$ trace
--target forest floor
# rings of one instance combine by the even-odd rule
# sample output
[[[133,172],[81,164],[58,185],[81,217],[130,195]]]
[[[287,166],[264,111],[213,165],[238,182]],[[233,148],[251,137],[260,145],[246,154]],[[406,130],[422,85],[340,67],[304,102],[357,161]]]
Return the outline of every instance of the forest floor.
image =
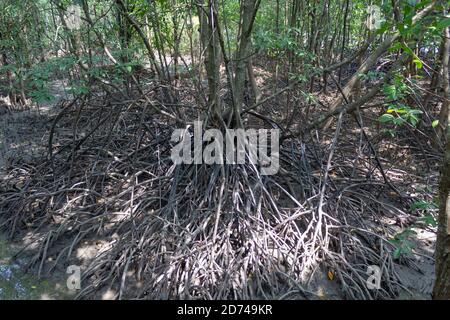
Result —
[[[8,176],[10,168],[17,168],[19,164],[27,163],[31,166],[33,160],[46,152],[48,133],[51,126],[51,120],[57,112],[58,103],[65,95],[64,85],[59,81],[55,81],[52,86],[53,93],[57,98],[54,102],[36,109],[16,112],[0,115],[0,181]],[[65,288],[65,282],[66,276],[62,267],[44,280],[38,280],[35,269],[24,272],[21,259],[12,259],[20,248],[27,247],[30,243],[30,239],[33,235],[24,235],[22,240],[15,238],[14,242],[7,240],[8,234],[2,234],[0,242],[0,299],[54,298],[56,299],[73,297]],[[404,288],[398,295],[398,299],[430,299],[434,276],[434,262],[433,257],[435,241],[435,229],[417,224],[414,228],[416,233],[411,239],[413,248],[408,263],[395,263],[396,272]],[[394,184],[398,181],[409,181],[409,190],[401,190],[413,195],[421,192],[428,183],[429,176],[433,176],[435,182],[438,175],[437,166],[432,166],[433,174],[421,169],[422,163],[418,162],[416,168],[410,168],[414,163],[413,154],[410,162],[404,164],[403,168],[390,168],[387,172],[391,177]],[[314,292],[319,299],[343,299],[338,284],[327,276],[327,270],[319,269],[307,289]],[[397,228],[399,233],[405,228],[394,218],[385,220],[383,224]],[[389,163],[388,157],[401,157],[401,154],[390,154],[393,150],[388,150],[383,156],[384,162]],[[329,93],[325,95],[318,95],[318,99],[325,101],[336,93]],[[97,297],[108,298],[108,290]],[[398,202],[392,201],[391,205],[395,207]],[[31,253],[33,249],[27,248]],[[406,152],[412,151],[406,148]]]

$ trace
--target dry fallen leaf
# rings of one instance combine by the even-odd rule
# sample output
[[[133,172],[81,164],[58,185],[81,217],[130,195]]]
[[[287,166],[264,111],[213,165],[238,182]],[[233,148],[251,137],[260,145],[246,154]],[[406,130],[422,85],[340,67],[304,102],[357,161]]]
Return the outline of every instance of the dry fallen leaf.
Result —
[[[329,280],[333,280],[334,276],[335,275],[331,272],[333,271],[328,271],[327,275]]]

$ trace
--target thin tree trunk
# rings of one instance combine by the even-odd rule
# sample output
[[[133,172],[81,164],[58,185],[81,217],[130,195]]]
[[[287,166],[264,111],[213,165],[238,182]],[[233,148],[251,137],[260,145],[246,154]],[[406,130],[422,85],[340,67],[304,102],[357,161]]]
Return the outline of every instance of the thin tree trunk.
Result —
[[[236,127],[242,127],[241,114],[245,84],[246,72],[247,70],[246,65],[251,53],[251,34],[256,14],[261,0],[242,0],[241,5],[241,18],[240,33],[238,49],[236,56],[236,65],[234,81],[234,101],[233,120]]]
[[[442,58],[442,69],[443,91],[443,98],[442,105],[439,117],[438,137],[441,139],[445,135],[447,128],[446,128],[449,115],[450,102],[449,97],[450,99],[449,68],[450,41],[450,28],[447,27],[444,31],[443,39],[444,45],[443,53]]]
[[[436,92],[436,90],[439,84],[439,70],[441,70],[442,56],[443,54],[445,41],[442,41],[438,51],[437,58],[435,58],[436,63],[433,69],[432,78],[431,77],[429,88],[423,100],[422,104],[424,109],[427,109],[428,104],[432,95],[432,93]]]
[[[345,9],[343,25],[343,36],[341,50],[340,54],[340,58],[342,61],[344,57],[344,53],[346,42],[346,30],[348,13],[349,5],[349,0],[346,1]],[[339,68],[338,79],[339,84],[341,81],[342,71],[342,67]]]
[[[445,125],[443,130],[447,132],[447,140],[443,166],[441,171],[440,192],[440,208],[438,226],[438,231],[436,249],[436,279],[433,294],[433,299],[450,299],[450,121],[448,109],[450,96],[448,68],[450,49],[450,31],[447,27],[444,34],[445,47],[442,68],[444,76],[443,104],[442,109],[446,108],[445,114],[446,118],[439,120]]]
[[[215,117],[222,115],[222,108],[219,94],[220,84],[220,68],[221,56],[218,32],[218,23],[220,22],[215,19],[217,11],[217,2],[214,0],[209,0],[206,6],[201,4],[199,7],[200,27],[200,34],[203,50],[206,50],[205,66],[208,82],[208,103]]]
[[[261,93],[258,87],[255,77],[253,69],[253,65],[252,60],[250,57],[249,60],[247,63],[247,70],[248,74],[249,82],[252,88],[254,99],[255,99],[254,104],[258,103],[260,99],[261,95]]]

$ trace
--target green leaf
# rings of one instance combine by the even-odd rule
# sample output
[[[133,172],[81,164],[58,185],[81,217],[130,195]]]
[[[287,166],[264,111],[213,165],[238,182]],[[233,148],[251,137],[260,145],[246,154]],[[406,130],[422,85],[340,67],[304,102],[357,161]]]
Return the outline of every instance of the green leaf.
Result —
[[[414,54],[413,50],[406,45],[405,44],[401,44],[401,48],[406,52],[412,56],[414,56]]]
[[[395,137],[396,132],[395,129],[382,129],[381,132],[392,137]]]
[[[437,27],[438,30],[444,30],[442,29],[446,28],[450,26],[450,18],[446,18],[438,22]]]
[[[411,208],[412,210],[423,209],[434,209],[438,208],[438,206],[437,204],[433,202],[428,202],[423,200],[419,200],[411,204]]]
[[[413,64],[414,62],[417,68],[418,69],[422,69],[423,65],[423,63],[419,58],[415,58],[413,61]]]
[[[417,115],[418,114],[423,114],[423,111],[418,109],[413,109],[409,111],[409,114]]]
[[[389,49],[388,51],[391,52],[393,52],[401,49],[402,48],[402,44],[399,42],[395,42]]]
[[[424,216],[419,218],[419,221],[421,221],[425,223],[426,225],[430,226],[435,227],[437,226],[437,222],[435,218],[430,214],[428,214]]]
[[[405,240],[403,244],[402,251],[409,254],[412,253],[412,249],[416,246],[415,243],[409,240]]]
[[[439,122],[439,120],[434,120],[432,123],[432,128],[436,128],[438,126]]]
[[[389,114],[383,114],[383,115],[379,117],[378,121],[382,123],[391,122],[395,121],[395,119],[393,115]]]
[[[397,247],[393,253],[394,258],[397,259],[401,256],[402,250],[399,246],[398,249]]]
[[[393,123],[397,125],[401,125],[405,123],[406,121],[406,120],[400,117],[398,118],[393,119]]]
[[[411,124],[411,125],[415,127],[417,124],[419,120],[415,115],[411,115],[409,116],[409,120]]]
[[[401,242],[399,243],[404,243],[407,238],[413,235],[414,235],[418,234],[410,227],[395,235],[395,239],[399,241]]]

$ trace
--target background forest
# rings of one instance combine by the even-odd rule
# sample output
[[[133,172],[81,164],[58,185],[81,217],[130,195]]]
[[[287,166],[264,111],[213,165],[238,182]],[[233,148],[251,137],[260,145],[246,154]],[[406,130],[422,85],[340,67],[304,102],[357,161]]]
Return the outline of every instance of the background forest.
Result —
[[[450,299],[450,151],[449,110],[450,2],[441,0],[0,0],[0,230],[8,256],[0,250],[0,298],[34,298],[42,280],[65,284],[67,266],[81,267],[81,286],[68,293],[70,298],[159,299]],[[195,120],[202,120],[205,129],[280,129],[280,169],[276,175],[264,176],[251,164],[174,164],[170,157],[173,129],[184,128],[190,133]],[[376,288],[367,283],[373,270],[381,277]],[[32,284],[16,286],[24,275],[33,277]]]

